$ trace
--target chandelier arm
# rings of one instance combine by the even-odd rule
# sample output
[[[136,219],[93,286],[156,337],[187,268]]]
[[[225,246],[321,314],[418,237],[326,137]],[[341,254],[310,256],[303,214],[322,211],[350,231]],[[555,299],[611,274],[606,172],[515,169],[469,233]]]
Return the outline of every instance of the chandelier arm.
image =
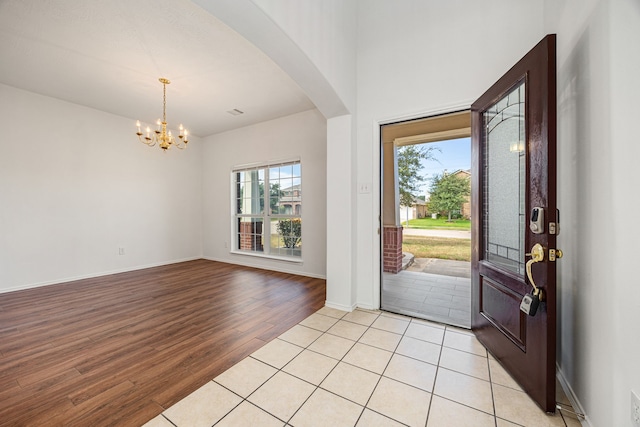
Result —
[[[138,134],[139,141],[150,147],[152,147],[156,145],[156,143],[155,138],[150,138],[148,139],[140,134]]]

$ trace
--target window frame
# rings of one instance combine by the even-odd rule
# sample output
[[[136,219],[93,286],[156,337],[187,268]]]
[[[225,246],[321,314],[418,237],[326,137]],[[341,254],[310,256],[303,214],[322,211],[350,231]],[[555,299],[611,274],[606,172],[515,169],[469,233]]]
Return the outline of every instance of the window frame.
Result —
[[[272,232],[272,222],[284,219],[298,219],[302,222],[303,217],[302,176],[302,162],[300,158],[289,159],[233,166],[230,174],[231,218],[231,238],[230,253],[299,263],[303,263],[302,245],[304,232],[301,226],[299,248],[286,248],[280,234]],[[238,180],[238,173],[258,172],[258,185],[262,184],[264,190],[257,203],[262,203],[261,212],[239,212],[239,204],[242,199],[239,189],[239,182],[251,182],[246,180],[242,181]],[[279,195],[276,200],[278,204],[282,203],[282,199],[293,198],[292,202],[298,203],[300,207],[296,215],[296,205],[292,204],[290,213],[272,212],[271,184],[275,181],[279,184],[286,179],[291,179],[291,188],[298,187],[291,192],[297,192],[298,196],[291,196]],[[241,248],[241,236],[240,223],[243,218],[255,218],[257,223],[263,223],[259,234],[252,229],[254,244],[251,248]],[[271,169],[285,167],[288,166],[297,167],[300,173],[296,175],[293,169],[290,177],[283,178],[279,176],[275,179],[271,177]],[[272,247],[272,236],[278,236],[278,247]],[[261,235],[261,243],[255,239],[256,235]],[[244,198],[254,203],[253,198]]]

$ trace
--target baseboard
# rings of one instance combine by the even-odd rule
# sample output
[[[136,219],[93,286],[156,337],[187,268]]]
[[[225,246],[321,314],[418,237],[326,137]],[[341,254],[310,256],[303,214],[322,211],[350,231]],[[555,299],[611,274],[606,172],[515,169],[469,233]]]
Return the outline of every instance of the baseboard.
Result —
[[[36,288],[46,286],[81,280],[95,278],[115,274],[123,273],[167,265],[202,259],[202,257],[198,256],[196,257],[192,257],[181,259],[149,264],[138,266],[102,272],[56,279],[51,281],[47,281],[23,285],[5,289],[0,289],[0,294]]]
[[[585,414],[585,418],[580,420],[581,425],[584,427],[594,427],[590,421],[584,409],[580,403],[572,388],[559,365],[556,362],[556,376],[560,384],[571,404],[574,410],[574,412],[578,413]]]
[[[327,300],[325,302],[325,306],[331,308],[337,309],[342,311],[351,312],[356,308],[356,304],[350,305],[352,306],[342,304],[334,303]]]
[[[362,309],[371,311],[375,311],[380,309],[380,307],[374,307],[373,305],[369,304],[357,304],[357,308],[361,308]]]
[[[250,262],[244,262],[233,259],[220,258],[210,257],[202,257],[202,258],[211,261],[220,262],[230,264],[237,265],[254,268],[271,271],[275,271],[285,273],[301,276],[314,278],[326,280],[326,276],[312,273],[304,272],[293,270],[288,269],[277,266],[260,266],[253,264]]]

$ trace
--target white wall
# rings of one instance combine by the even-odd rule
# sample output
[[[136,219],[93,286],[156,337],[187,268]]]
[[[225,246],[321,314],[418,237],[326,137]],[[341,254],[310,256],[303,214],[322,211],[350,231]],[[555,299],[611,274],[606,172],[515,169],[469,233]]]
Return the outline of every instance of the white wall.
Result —
[[[239,264],[324,278],[326,274],[326,149],[327,130],[325,118],[316,109],[305,112],[204,138],[202,154],[203,182],[203,249],[205,258]],[[231,172],[234,166],[294,158],[301,158],[303,202],[302,214],[303,228],[303,264],[230,253],[232,239],[231,208]]]
[[[379,123],[423,116],[453,109],[466,108],[528,51],[544,36],[542,3],[506,0],[465,0],[434,2],[411,0],[390,1],[380,0],[359,1],[358,43],[357,164],[357,183],[374,183],[370,194],[357,194],[357,249],[357,304],[366,307],[378,307],[380,264],[378,225],[380,176],[379,167]]]
[[[192,0],[197,4],[237,32],[264,52],[296,82],[327,119],[353,113],[350,109],[355,103],[355,22],[356,0],[291,1],[287,0],[222,0],[213,2],[209,0]]]
[[[353,195],[353,138],[354,118],[350,115],[333,118],[327,121],[327,213],[327,296],[326,305],[335,308],[350,311],[356,307],[356,296],[354,284],[354,252],[357,245],[352,225],[355,220],[355,205]]]
[[[638,73],[631,70],[640,70],[640,50],[637,45],[640,40],[640,3],[636,0],[611,0],[610,23],[611,27],[611,100],[612,200],[611,219],[614,237],[612,242],[614,249],[610,255],[613,289],[613,328],[608,332],[613,334],[613,386],[612,425],[630,425],[630,389],[640,396],[640,282],[638,278],[638,247],[640,243],[640,227],[631,225],[638,216],[638,204],[637,167],[640,156],[640,145],[638,141],[638,96],[640,92]],[[603,416],[608,408],[600,408],[596,414]],[[593,253],[601,254],[594,247]],[[627,206],[635,207],[628,210]]]
[[[640,151],[636,139],[637,96],[640,87],[635,70],[640,69],[640,51],[636,48],[640,35],[640,4],[634,0],[573,0],[564,2],[546,1],[545,17],[547,32],[558,32],[558,204],[561,211],[561,232],[557,242],[566,254],[559,264],[559,323],[558,362],[561,375],[570,387],[590,426],[630,426],[630,389],[640,392],[640,369],[637,364],[640,353],[640,289],[637,285],[637,249],[640,238],[639,228],[634,226],[637,188],[634,170]]]
[[[163,153],[158,147],[150,148],[138,142],[132,120],[6,86],[0,84],[0,127],[3,133],[0,145],[0,293],[13,290],[85,277],[196,258],[201,257],[201,172],[199,160],[200,142],[194,137],[188,150]],[[119,256],[119,247],[125,248],[125,255]]]
[[[354,112],[356,103],[356,72],[357,0],[333,0],[311,1],[289,0],[252,0],[265,11],[290,38],[296,42],[318,68],[329,83],[336,91],[350,112]]]

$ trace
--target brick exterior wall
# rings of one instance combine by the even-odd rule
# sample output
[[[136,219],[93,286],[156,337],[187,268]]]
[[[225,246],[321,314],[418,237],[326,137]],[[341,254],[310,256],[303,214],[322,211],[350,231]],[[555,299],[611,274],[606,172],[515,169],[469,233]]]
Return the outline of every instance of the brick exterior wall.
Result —
[[[403,226],[383,226],[383,271],[385,272],[398,273],[402,268],[402,234]]]
[[[262,222],[240,222],[240,245],[239,249],[244,250],[263,251],[262,234]]]

